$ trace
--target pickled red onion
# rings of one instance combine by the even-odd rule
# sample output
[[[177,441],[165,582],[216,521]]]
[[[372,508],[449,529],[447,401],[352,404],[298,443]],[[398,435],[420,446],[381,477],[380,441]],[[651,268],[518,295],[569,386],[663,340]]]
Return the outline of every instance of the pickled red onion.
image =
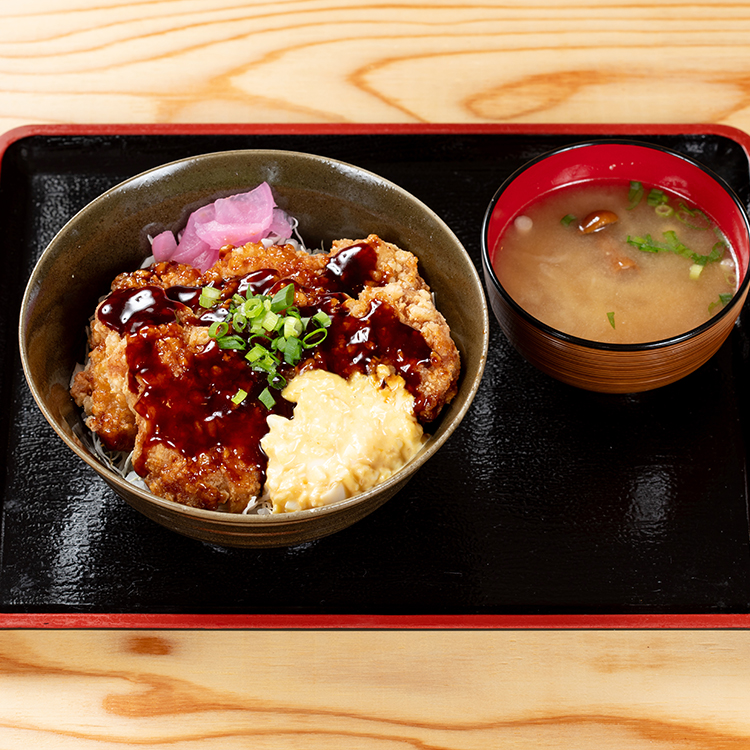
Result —
[[[293,228],[286,213],[277,207],[269,185],[264,182],[251,191],[219,199],[213,203],[198,209],[191,214],[184,230],[177,241],[171,231],[167,230],[153,238],[152,251],[156,262],[173,261],[193,266],[204,272],[218,260],[220,249],[226,245],[241,246],[249,242],[257,242],[269,236],[277,237],[281,242],[292,237]]]
[[[172,231],[164,231],[152,239],[152,252],[154,256],[158,261],[167,260],[174,254],[177,246],[177,242]]]

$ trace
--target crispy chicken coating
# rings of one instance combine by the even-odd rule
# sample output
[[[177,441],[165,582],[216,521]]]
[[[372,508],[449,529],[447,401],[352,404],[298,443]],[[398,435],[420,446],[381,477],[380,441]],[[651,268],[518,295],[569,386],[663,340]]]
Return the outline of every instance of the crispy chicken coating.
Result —
[[[420,275],[416,256],[380,239],[375,235],[370,235],[366,241],[376,248],[378,259],[374,285],[365,287],[356,299],[346,303],[351,314],[357,317],[364,315],[369,303],[374,299],[386,302],[397,314],[400,321],[420,332],[432,350],[431,364],[419,366],[421,378],[419,389],[421,398],[418,415],[422,422],[434,421],[445,404],[453,399],[457,391],[460,360],[458,351],[450,335],[450,329],[442,314],[435,308],[429,288]],[[334,241],[334,252],[356,243],[349,240]]]
[[[196,306],[166,299],[172,290],[233,285],[232,290],[250,275],[271,272],[274,279],[295,285],[295,303],[300,309],[325,303],[350,318],[363,320],[375,303],[387,307],[404,326],[419,333],[429,349],[429,358],[420,360],[413,375],[416,415],[423,424],[432,421],[456,393],[461,360],[446,322],[434,306],[430,290],[419,274],[417,257],[372,235],[363,240],[337,240],[329,253],[309,253],[292,245],[265,247],[258,243],[222,250],[219,261],[203,275],[194,267],[168,262],[120,275],[112,283],[112,295],[101,303],[91,323],[89,359],[84,369],[74,376],[70,394],[85,413],[85,422],[109,450],[133,451],[133,465],[155,495],[196,507],[240,512],[263,492],[266,464],[260,441],[266,430],[267,409],[258,402],[253,371],[237,352],[220,350],[208,333],[208,326]],[[163,317],[120,331],[100,312],[111,297],[140,290],[152,295],[152,306],[167,310]],[[375,261],[352,293],[343,292],[345,274],[334,280],[330,266],[359,248],[374,252]],[[285,372],[287,380],[300,370],[321,366],[313,354]],[[381,373],[383,365],[396,373],[396,364],[379,358],[367,366]],[[237,408],[236,392],[250,394],[242,409]],[[153,290],[165,290],[159,303]],[[279,408],[291,413],[291,404],[281,404]]]

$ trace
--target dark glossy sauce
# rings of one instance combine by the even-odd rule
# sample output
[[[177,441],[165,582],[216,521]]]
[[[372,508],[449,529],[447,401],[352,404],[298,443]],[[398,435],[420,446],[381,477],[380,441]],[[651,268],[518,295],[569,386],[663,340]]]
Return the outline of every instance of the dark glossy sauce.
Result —
[[[367,373],[381,362],[393,366],[404,379],[407,390],[415,395],[421,380],[420,367],[430,365],[431,351],[420,332],[402,323],[393,308],[375,299],[370,304],[369,309],[363,317],[357,318],[338,309],[331,313],[332,323],[326,339],[314,351],[314,365],[347,378],[355,372]],[[420,405],[417,401],[417,411]]]
[[[261,269],[235,279],[230,279],[221,286],[222,299],[226,300],[231,298],[234,294],[246,295],[249,290],[253,294],[272,294],[287,283],[282,281],[278,272],[272,269]],[[222,313],[221,308],[207,309],[200,305],[202,287],[180,286],[174,286],[166,289],[165,294],[171,300],[186,306],[196,315],[199,324],[208,325],[215,320],[222,320],[226,317]]]
[[[249,290],[253,294],[267,295],[272,294],[284,285],[278,272],[273,269],[261,269],[250,273],[238,280],[236,290],[232,293],[238,293],[245,296]]]
[[[147,286],[139,288],[118,290],[110,294],[100,307],[98,313],[99,319],[108,326],[122,335],[135,332],[143,326],[151,326],[172,322],[176,319],[177,304],[165,294],[162,288],[154,286]]]
[[[356,297],[365,285],[366,281],[371,278],[377,264],[377,252],[368,242],[359,242],[343,249],[330,259],[326,265],[326,273],[336,291],[348,293],[351,297]]]
[[[266,377],[248,368],[243,358],[231,352],[223,351],[212,340],[202,351],[187,354],[187,365],[177,376],[161,354],[169,342],[160,327],[142,327],[128,342],[127,359],[132,376],[142,388],[142,394],[135,406],[137,412],[147,420],[149,429],[136,471],[143,476],[149,448],[159,442],[188,458],[205,457],[205,469],[215,469],[220,465],[230,469],[235,464],[253,467],[265,472],[266,458],[260,446],[260,440],[267,431],[266,418],[270,412],[257,399],[266,384]],[[272,412],[291,418],[292,404],[279,397]],[[245,401],[237,405],[231,401],[240,388],[249,393]],[[231,452],[232,460],[225,463],[221,459],[224,450]]]
[[[176,450],[186,458],[200,461],[207,471],[219,468],[223,451],[264,473],[267,460],[259,442],[266,433],[268,410],[257,399],[267,384],[266,374],[254,372],[244,359],[244,354],[220,349],[213,341],[198,351],[187,350],[181,342],[180,325],[206,325],[227,315],[221,307],[207,311],[199,305],[200,288],[175,286],[166,290],[150,286],[113,292],[99,309],[99,320],[123,335],[129,335],[127,357],[132,391],[143,390],[135,409],[148,420],[149,430],[136,472],[144,474],[149,447],[159,443]],[[301,312],[308,316],[323,308],[333,319],[326,340],[311,352],[308,366],[325,369],[347,378],[355,371],[366,373],[379,363],[391,364],[404,379],[407,389],[414,394],[420,382],[419,367],[430,364],[431,350],[420,333],[399,321],[396,313],[385,303],[374,301],[363,318],[352,317],[343,310],[340,302],[350,295],[355,297],[371,277],[377,262],[376,250],[363,241],[336,254],[319,274],[319,287],[309,291],[318,304]],[[220,287],[224,301],[236,293],[272,294],[287,283],[277,271],[265,269],[226,282]],[[293,406],[275,391],[276,405],[272,411],[291,418]],[[231,400],[240,388],[249,394],[239,406]],[[179,349],[182,364],[178,369],[168,364]]]
[[[188,307],[193,310],[199,309],[199,301],[201,294],[201,288],[189,286],[174,286],[166,289],[165,293],[168,298],[172,300]]]

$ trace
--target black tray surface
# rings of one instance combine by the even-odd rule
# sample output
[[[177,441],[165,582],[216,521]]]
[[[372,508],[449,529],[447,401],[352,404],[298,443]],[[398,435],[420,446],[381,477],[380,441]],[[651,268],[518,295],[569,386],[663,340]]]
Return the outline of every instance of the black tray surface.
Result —
[[[489,361],[476,399],[459,430],[399,495],[349,530],[297,547],[256,550],[219,548],[173,534],[132,510],[63,444],[43,419],[26,386],[19,361],[16,330],[22,290],[39,254],[68,218],[107,188],[145,169],[197,153],[242,148],[280,148],[330,156],[372,170],[417,195],[453,228],[480,269],[480,227],[486,207],[503,179],[528,159],[564,143],[589,139],[584,133],[421,133],[272,134],[30,134],[9,144],[0,169],[0,216],[4,260],[0,336],[3,353],[0,446],[4,456],[0,505],[0,613],[426,614],[745,613],[750,611],[750,572],[746,435],[750,419],[746,394],[750,347],[746,309],[725,345],[709,363],[679,383],[641,395],[609,396],[580,391],[551,380],[518,357],[492,319]],[[725,134],[708,133],[647,135],[646,139],[694,156],[726,179],[748,207],[750,191],[747,157],[741,145]]]

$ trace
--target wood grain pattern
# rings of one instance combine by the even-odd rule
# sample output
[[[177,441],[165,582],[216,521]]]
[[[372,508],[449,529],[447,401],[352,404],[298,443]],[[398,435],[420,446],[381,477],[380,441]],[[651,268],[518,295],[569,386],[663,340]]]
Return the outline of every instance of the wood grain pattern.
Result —
[[[445,750],[502,750],[519,747],[732,750],[750,745],[749,676],[750,633],[741,631],[141,631],[95,630],[87,631],[0,631],[0,747],[93,748],[147,747],[152,748],[335,748]]]
[[[750,130],[750,6],[747,2],[643,3],[638,0],[583,0],[573,4],[559,0],[370,0],[362,2],[311,0],[219,0],[167,0],[148,2],[32,0],[0,4],[0,125],[6,129],[27,123],[60,122],[713,122]]]

